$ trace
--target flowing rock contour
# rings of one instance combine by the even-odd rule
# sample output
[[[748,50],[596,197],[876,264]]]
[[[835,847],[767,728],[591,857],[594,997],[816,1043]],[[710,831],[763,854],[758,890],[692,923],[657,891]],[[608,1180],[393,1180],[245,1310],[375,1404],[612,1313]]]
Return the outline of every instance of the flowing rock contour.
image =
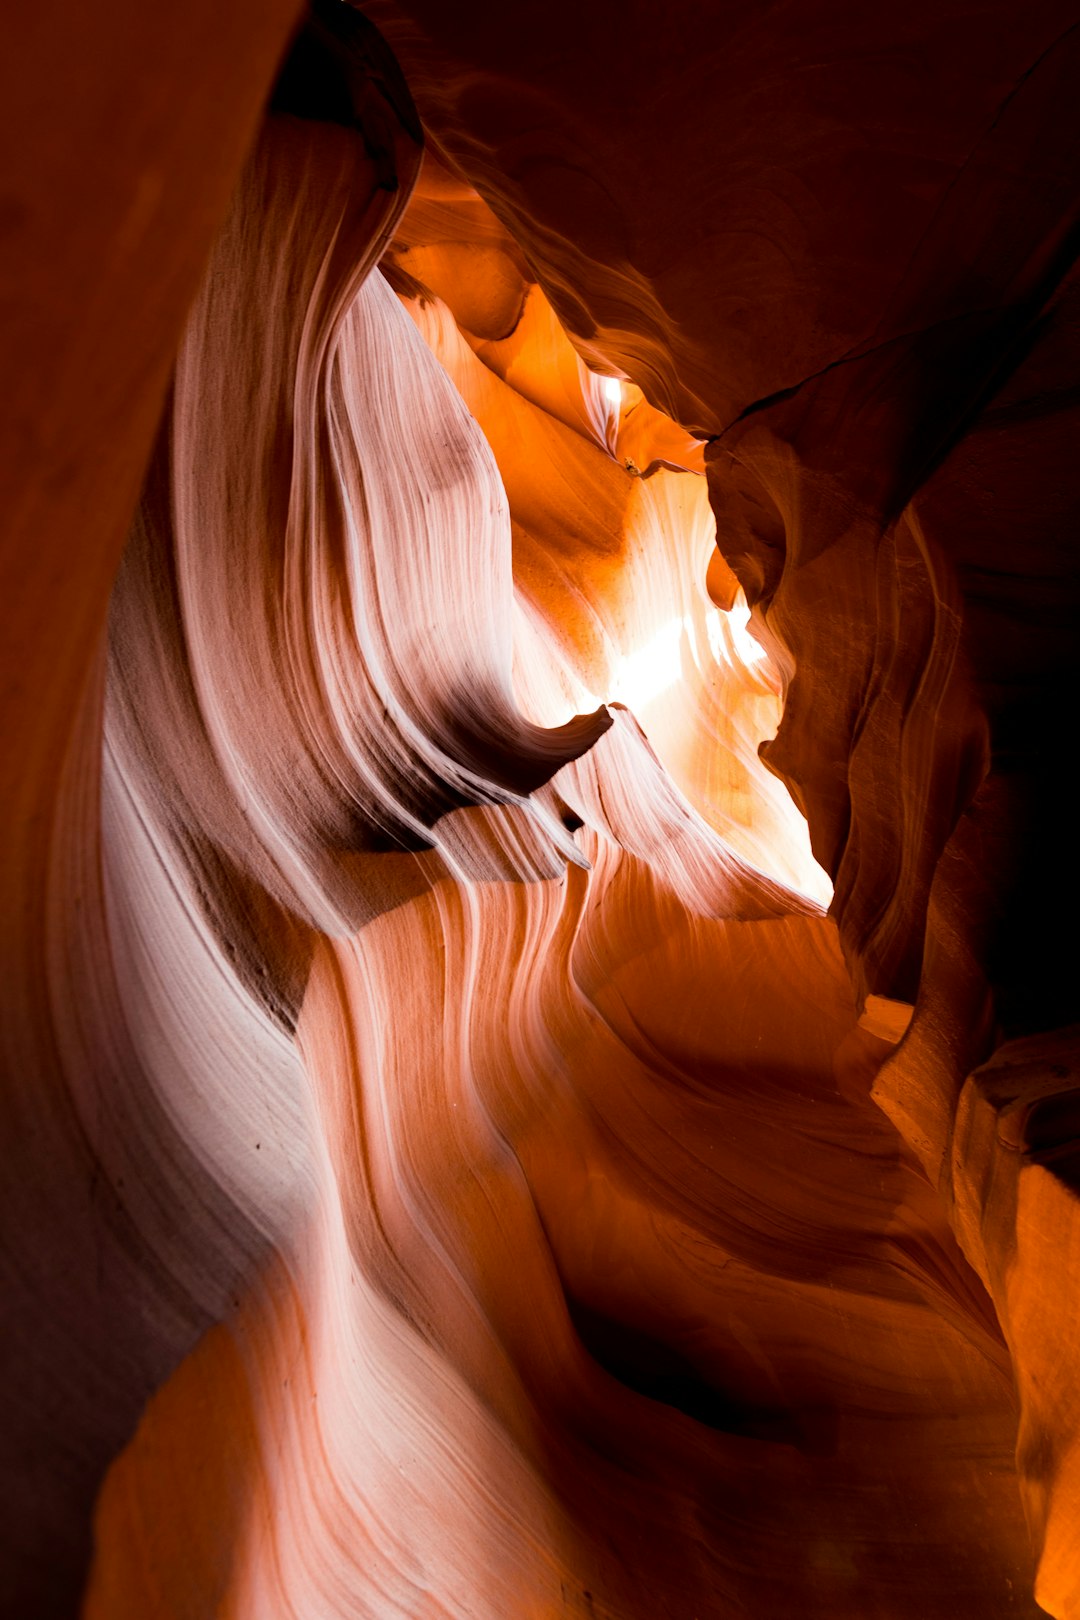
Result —
[[[1078,897],[1060,742],[1075,711],[1080,28],[1063,4],[919,4],[892,18],[847,4],[447,7],[421,0],[329,0],[153,18],[118,0],[83,16],[61,1],[9,31],[3,454],[4,753],[0,1469],[0,1615],[173,1620],[490,1620],[1080,1617],[1076,1000],[1063,932]]]

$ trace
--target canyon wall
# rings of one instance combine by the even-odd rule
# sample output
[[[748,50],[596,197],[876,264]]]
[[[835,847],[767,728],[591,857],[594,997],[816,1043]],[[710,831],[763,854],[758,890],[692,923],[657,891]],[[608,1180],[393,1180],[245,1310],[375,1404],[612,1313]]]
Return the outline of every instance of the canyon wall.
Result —
[[[1080,27],[1063,4],[920,5],[888,18],[849,4],[447,7],[415,0],[144,15],[114,0],[91,17],[60,3],[15,24],[8,58],[4,451],[3,1127],[0,1613],[11,1616],[662,1620],[1080,1615],[1076,1011],[1068,939],[1077,896],[1065,746],[1075,711]]]

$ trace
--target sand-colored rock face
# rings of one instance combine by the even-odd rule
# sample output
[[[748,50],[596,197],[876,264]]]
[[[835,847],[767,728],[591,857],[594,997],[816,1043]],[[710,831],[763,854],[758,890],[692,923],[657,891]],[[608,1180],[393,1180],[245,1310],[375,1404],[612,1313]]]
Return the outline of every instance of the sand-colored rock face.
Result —
[[[1076,894],[1066,771],[1075,661],[1076,166],[1080,161],[1080,33],[1062,5],[908,8],[901,19],[846,5],[457,8],[379,0],[365,14],[326,0],[274,76],[295,17],[289,5],[149,21],[122,5],[21,24],[10,61],[12,304],[4,316],[4,921],[0,1615],[123,1620],[691,1620],[961,1620],[1080,1615],[1076,1017],[1067,929]]]

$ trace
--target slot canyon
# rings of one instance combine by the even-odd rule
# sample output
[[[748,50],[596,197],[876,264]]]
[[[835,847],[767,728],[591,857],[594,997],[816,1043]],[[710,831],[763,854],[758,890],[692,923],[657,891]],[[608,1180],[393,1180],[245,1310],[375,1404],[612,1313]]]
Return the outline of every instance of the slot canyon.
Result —
[[[0,890],[0,1620],[1080,1620],[1080,1001],[1070,928],[1080,904],[1067,742],[1076,733],[1080,525],[1080,12],[1059,0],[760,0],[523,0],[505,7],[434,0],[190,0],[182,7],[44,0],[7,17],[0,270],[3,287]]]

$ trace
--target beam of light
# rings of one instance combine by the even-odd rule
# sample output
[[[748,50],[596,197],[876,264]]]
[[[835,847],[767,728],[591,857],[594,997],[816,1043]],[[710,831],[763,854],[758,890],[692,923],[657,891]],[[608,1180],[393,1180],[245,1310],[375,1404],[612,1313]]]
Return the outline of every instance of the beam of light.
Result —
[[[729,656],[724,650],[723,620],[726,619],[731,642],[745,665],[755,665],[767,657],[766,651],[750,632],[748,628],[751,612],[741,594],[732,609],[723,616],[719,609],[711,608],[706,614],[706,627],[713,656],[717,662],[726,662]]]
[[[684,628],[683,617],[674,617],[644,646],[626,656],[620,656],[616,662],[610,698],[623,703],[635,712],[677,682],[682,676],[681,646]]]
[[[689,638],[691,656],[697,661],[697,648],[692,617],[673,617],[642,647],[616,660],[609,697],[635,711],[645,706],[683,678],[682,643],[684,633]],[[767,657],[766,651],[748,631],[750,610],[741,598],[730,611],[722,616],[718,609],[710,609],[704,617],[712,656],[719,663],[730,664],[732,644],[745,665],[756,665]],[[727,622],[727,638],[724,633],[724,618]]]
[[[622,401],[622,384],[620,379],[604,375],[599,378],[601,391],[606,401],[613,410],[620,409]]]
[[[766,658],[766,651],[749,631],[751,610],[741,595],[727,615],[733,641],[744,661],[749,664],[760,662]]]

